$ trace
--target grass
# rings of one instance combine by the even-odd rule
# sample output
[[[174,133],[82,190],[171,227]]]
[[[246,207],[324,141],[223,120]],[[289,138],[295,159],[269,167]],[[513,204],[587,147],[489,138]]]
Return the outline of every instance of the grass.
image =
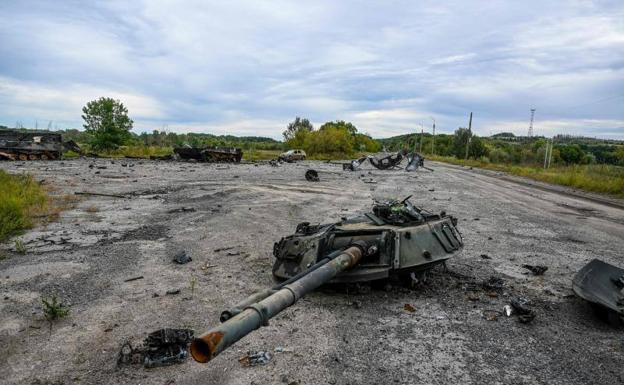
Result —
[[[0,242],[2,242],[26,229],[31,228],[34,224],[33,219],[47,209],[49,200],[46,189],[35,181],[31,175],[24,174],[20,175],[12,175],[0,170]]]
[[[52,296],[50,299],[42,298],[42,310],[46,319],[50,323],[56,320],[64,318],[69,315],[69,309],[64,305],[58,301],[56,296]]]
[[[249,161],[269,160],[273,159],[277,159],[278,157],[283,151],[275,150],[243,150],[243,159]]]
[[[173,154],[173,147],[147,146],[122,146],[115,150],[111,151],[102,154],[100,155],[105,157],[120,158],[127,157],[140,158],[148,158],[152,156],[165,156]]]
[[[24,254],[26,254],[27,250],[25,245],[23,241],[20,239],[16,239],[14,242],[14,247],[16,252],[23,255]]]
[[[525,166],[501,164],[497,164],[476,160],[465,160],[449,157],[434,156],[428,155],[427,159],[465,166],[475,167],[498,171],[502,171],[514,175],[520,176],[539,181],[576,188],[581,190],[609,195],[620,198],[624,198],[624,167],[611,165],[583,165],[561,166],[552,167],[548,169],[538,166]]]

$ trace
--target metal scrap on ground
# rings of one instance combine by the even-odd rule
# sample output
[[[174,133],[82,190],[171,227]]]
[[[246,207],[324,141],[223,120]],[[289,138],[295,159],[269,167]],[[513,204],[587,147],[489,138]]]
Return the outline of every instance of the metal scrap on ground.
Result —
[[[146,337],[141,346],[133,347],[128,341],[123,344],[118,357],[118,365],[142,364],[147,368],[170,365],[184,362],[188,356],[188,346],[194,336],[194,331],[189,329],[161,329],[151,333]]]
[[[598,314],[610,322],[616,324],[620,322],[624,322],[624,269],[622,269],[598,259],[594,259],[582,268],[573,278],[572,287],[575,294],[581,298],[593,304],[598,312]]]

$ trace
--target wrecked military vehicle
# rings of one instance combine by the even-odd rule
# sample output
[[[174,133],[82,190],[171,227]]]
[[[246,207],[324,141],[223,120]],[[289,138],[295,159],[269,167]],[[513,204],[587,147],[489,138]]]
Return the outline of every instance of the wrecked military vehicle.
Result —
[[[624,322],[624,269],[622,269],[597,259],[594,259],[586,265],[577,273],[573,279],[572,287],[575,294],[581,298],[591,303],[597,311],[598,315],[610,323],[617,324]]]
[[[190,349],[192,357],[199,362],[207,362],[252,331],[267,324],[270,319],[308,293],[324,284],[334,282],[358,282],[380,280],[396,275],[413,279],[421,272],[443,263],[462,249],[463,245],[462,237],[456,227],[457,219],[444,213],[434,214],[410,204],[409,197],[401,201],[392,200],[375,203],[371,212],[336,223],[313,225],[306,222],[299,224],[294,233],[275,243],[273,253],[276,259],[273,268],[273,275],[282,282],[269,289],[258,291],[221,314],[221,324],[193,340]]]
[[[11,160],[51,160],[60,159],[65,150],[71,150],[80,154],[81,150],[75,142],[71,141],[63,143],[61,134],[49,132],[9,130],[0,130],[0,159]]]
[[[380,170],[387,170],[395,168],[398,168],[403,159],[407,159],[408,164],[405,168],[406,171],[414,171],[421,167],[432,171],[424,166],[424,157],[420,154],[414,151],[402,150],[394,154],[387,155],[383,157],[379,158],[375,156],[368,156],[353,160],[351,162],[343,164],[343,170],[348,171],[357,171],[363,163],[368,159],[372,166]]]
[[[240,163],[243,153],[240,148],[222,147],[199,147],[183,146],[174,148],[174,154],[179,158],[185,160],[193,160],[201,162],[217,162]]]

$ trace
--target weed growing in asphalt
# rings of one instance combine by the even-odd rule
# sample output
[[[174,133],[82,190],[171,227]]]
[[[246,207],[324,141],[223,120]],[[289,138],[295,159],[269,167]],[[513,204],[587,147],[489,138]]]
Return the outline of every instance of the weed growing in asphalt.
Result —
[[[20,239],[16,239],[14,242],[14,247],[16,252],[23,255],[24,254],[26,254],[27,250],[25,245],[23,241]]]
[[[42,309],[45,317],[48,322],[52,322],[66,317],[69,315],[69,310],[66,306],[59,302],[56,296],[52,296],[50,299],[42,298]]]

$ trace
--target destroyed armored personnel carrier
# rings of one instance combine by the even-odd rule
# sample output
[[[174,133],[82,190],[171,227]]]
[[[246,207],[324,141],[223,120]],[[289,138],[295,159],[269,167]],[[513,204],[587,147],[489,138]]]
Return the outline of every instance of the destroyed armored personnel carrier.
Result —
[[[197,362],[207,362],[252,331],[268,323],[270,319],[286,308],[294,304],[303,296],[324,284],[332,282],[357,282],[379,280],[395,275],[414,279],[422,272],[442,263],[460,251],[464,242],[456,226],[457,220],[443,212],[435,214],[412,205],[408,198],[401,201],[391,200],[375,203],[372,212],[335,223],[320,225],[312,225],[306,222],[298,225],[294,234],[283,238],[275,244],[273,252],[276,259],[273,268],[273,275],[282,282],[271,288],[259,291],[221,313],[221,324],[193,340],[189,349]]]
[[[221,162],[238,163],[241,161],[243,153],[240,148],[218,147],[199,147],[183,146],[174,148],[174,152],[180,159],[187,160],[193,160],[203,162]]]
[[[0,130],[0,159],[17,160],[51,160],[60,158],[65,148],[63,143],[61,134],[57,133],[30,131],[32,132],[26,132],[15,130]]]

